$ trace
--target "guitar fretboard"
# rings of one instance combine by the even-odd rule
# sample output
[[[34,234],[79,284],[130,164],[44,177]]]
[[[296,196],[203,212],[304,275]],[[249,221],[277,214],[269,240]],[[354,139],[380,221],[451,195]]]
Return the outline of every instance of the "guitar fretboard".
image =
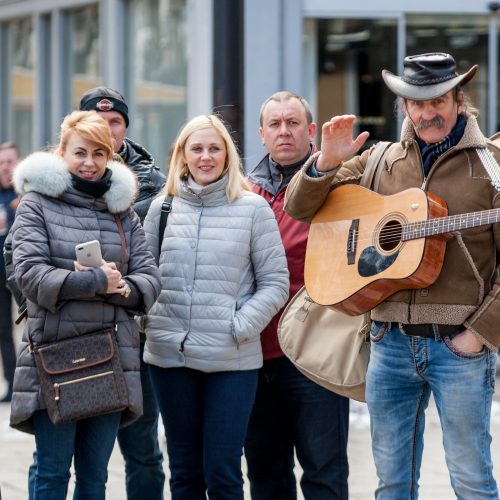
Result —
[[[404,241],[461,230],[474,227],[495,223],[500,221],[500,209],[489,210],[436,218],[426,221],[404,224],[401,239]]]

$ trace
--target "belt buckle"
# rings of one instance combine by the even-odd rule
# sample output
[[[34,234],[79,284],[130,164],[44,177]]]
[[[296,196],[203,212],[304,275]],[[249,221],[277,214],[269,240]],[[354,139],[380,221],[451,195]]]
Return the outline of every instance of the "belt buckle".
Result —
[[[418,328],[419,326],[422,330],[422,335],[416,334],[411,333],[405,330],[405,325],[405,324],[399,322],[399,327],[402,332],[406,335],[411,337],[424,338],[435,338],[440,335],[439,326],[435,324],[414,324],[416,325],[408,324],[406,326]]]

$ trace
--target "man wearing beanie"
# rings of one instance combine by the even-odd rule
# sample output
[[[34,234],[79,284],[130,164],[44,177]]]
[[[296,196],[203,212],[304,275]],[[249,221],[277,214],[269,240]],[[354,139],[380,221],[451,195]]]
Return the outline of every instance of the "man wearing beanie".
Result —
[[[158,409],[153,393],[148,370],[142,359],[145,337],[141,332],[141,379],[143,394],[143,416],[131,425],[118,431],[118,441],[125,461],[127,500],[163,499],[164,479],[163,458],[158,441]],[[128,107],[123,96],[117,91],[111,88],[101,86],[89,90],[82,95],[79,106],[80,110],[94,110],[108,122],[115,141],[115,151],[138,177],[139,192],[133,206],[142,223],[153,199],[164,186],[166,179],[156,166],[153,158],[147,150],[127,137],[126,132],[129,125]]]
[[[115,140],[115,151],[132,170],[137,175],[139,186],[139,192],[134,204],[134,209],[139,216],[142,223],[152,200],[164,185],[166,180],[164,176],[155,165],[154,159],[149,152],[140,145],[125,136],[129,124],[128,107],[123,96],[117,91],[111,88],[101,86],[89,90],[82,95],[79,106],[79,110],[95,110],[108,122]]]

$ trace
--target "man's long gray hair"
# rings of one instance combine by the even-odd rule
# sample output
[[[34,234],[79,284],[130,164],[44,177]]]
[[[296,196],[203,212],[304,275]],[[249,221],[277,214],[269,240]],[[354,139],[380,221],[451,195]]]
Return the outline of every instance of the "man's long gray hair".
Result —
[[[456,86],[453,92],[453,97],[456,102],[462,102],[464,106],[464,113],[468,115],[472,115],[476,117],[479,115],[479,110],[473,106],[470,98],[467,94],[463,92],[461,86]],[[397,116],[407,116],[406,109],[406,101],[408,100],[402,97],[397,97],[395,101],[394,107],[394,111]]]

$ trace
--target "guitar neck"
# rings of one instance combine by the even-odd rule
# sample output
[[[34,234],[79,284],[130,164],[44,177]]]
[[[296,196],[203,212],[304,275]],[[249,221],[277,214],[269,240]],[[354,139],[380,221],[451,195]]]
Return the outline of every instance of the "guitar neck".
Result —
[[[493,209],[489,210],[462,214],[451,216],[434,218],[430,220],[406,224],[403,227],[402,240],[405,241],[435,235],[442,234],[495,223],[500,221],[500,209]]]

